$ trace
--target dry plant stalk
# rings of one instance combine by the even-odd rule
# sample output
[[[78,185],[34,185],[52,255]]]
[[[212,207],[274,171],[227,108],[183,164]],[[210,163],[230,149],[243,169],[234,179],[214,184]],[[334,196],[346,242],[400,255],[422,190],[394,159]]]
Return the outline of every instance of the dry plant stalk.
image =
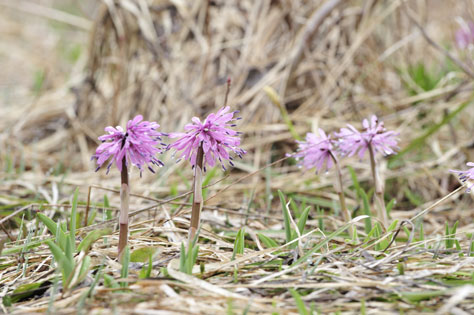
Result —
[[[378,170],[376,166],[375,155],[372,144],[368,143],[368,148],[370,159],[370,163],[373,179],[375,190],[375,194],[374,198],[376,204],[377,216],[382,223],[385,229],[389,226],[389,222],[385,206],[384,197],[384,186],[382,182],[378,173]]]
[[[123,249],[127,246],[128,242],[129,222],[129,201],[130,193],[128,172],[125,157],[122,164],[121,178],[120,201],[119,228],[119,236],[118,251],[119,261],[121,260],[121,256],[123,252]]]
[[[202,176],[203,168],[204,152],[201,144],[198,149],[196,159],[196,164],[194,168],[193,189],[193,198],[191,218],[190,229],[189,228],[188,240],[189,246],[193,242],[200,223],[200,216],[203,203],[202,186]]]
[[[349,222],[352,220],[350,211],[347,208],[347,207],[344,194],[342,174],[340,167],[339,162],[337,158],[333,153],[332,151],[329,151],[330,156],[332,159],[334,163],[337,175],[337,182],[334,186],[339,198],[340,202],[341,210],[345,223]],[[351,238],[354,234],[354,226],[351,224],[348,229],[349,229],[349,234]]]

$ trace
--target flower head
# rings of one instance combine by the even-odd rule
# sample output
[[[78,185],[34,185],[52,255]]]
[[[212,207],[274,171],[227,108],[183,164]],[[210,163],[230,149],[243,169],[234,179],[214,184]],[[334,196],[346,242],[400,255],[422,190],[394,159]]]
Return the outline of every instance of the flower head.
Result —
[[[461,49],[465,49],[466,48],[470,45],[474,45],[474,22],[471,21],[467,23],[464,22],[460,29],[456,30],[455,37],[457,46]]]
[[[105,162],[112,158],[107,167],[107,174],[114,161],[119,171],[122,171],[122,165],[124,157],[126,165],[134,164],[140,169],[140,175],[145,164],[152,173],[155,172],[150,164],[163,167],[163,163],[154,156],[158,153],[162,153],[162,149],[155,147],[160,144],[161,138],[164,134],[156,131],[160,126],[155,122],[143,121],[143,116],[139,115],[132,120],[128,120],[125,132],[121,126],[114,127],[109,126],[104,129],[108,133],[97,138],[102,141],[92,158],[97,160],[98,166],[96,170],[97,172]]]
[[[293,156],[297,158],[303,159],[301,165],[308,169],[315,167],[318,173],[326,165],[326,170],[330,169],[333,164],[333,158],[331,155],[335,154],[333,150],[332,140],[326,134],[322,129],[319,129],[319,137],[315,134],[311,133],[307,133],[306,137],[306,141],[297,141],[299,145],[298,150]]]
[[[465,171],[457,170],[450,170],[450,172],[457,173],[459,177],[459,178],[463,184],[467,181],[473,181],[474,179],[474,163],[472,162],[468,162],[466,165],[472,168],[469,168],[471,169]],[[473,186],[474,188],[474,183],[471,182],[467,187],[466,192],[470,192],[472,188]]]
[[[360,132],[351,125],[347,124],[347,128],[343,128],[336,135],[339,139],[338,146],[343,155],[352,156],[358,153],[359,157],[362,158],[371,145],[375,153],[380,152],[385,155],[394,154],[397,148],[398,139],[395,137],[399,134],[392,131],[386,131],[383,122],[379,122],[376,116],[374,114],[371,118],[370,122],[366,119],[363,120],[363,126],[366,131]]]
[[[179,138],[172,144],[168,148],[173,148],[177,151],[182,151],[179,158],[189,159],[194,168],[196,163],[197,151],[202,144],[204,155],[204,169],[206,164],[212,167],[215,165],[216,160],[219,160],[224,170],[226,170],[222,160],[228,160],[233,167],[232,158],[228,153],[231,151],[241,158],[247,152],[238,147],[240,144],[240,133],[229,128],[237,126],[233,123],[241,118],[233,118],[237,111],[229,112],[230,107],[223,107],[216,113],[211,113],[202,123],[198,117],[192,117],[192,123],[185,126],[186,133],[174,133],[170,134],[170,138]]]

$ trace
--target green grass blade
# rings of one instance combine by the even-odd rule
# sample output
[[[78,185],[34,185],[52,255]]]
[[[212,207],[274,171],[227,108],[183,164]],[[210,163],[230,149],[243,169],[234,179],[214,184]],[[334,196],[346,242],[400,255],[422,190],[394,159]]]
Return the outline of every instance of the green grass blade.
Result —
[[[87,234],[85,238],[83,239],[77,248],[77,252],[83,251],[87,253],[94,242],[95,242],[102,237],[108,235],[112,234],[112,230],[111,228],[107,228],[105,229],[95,230]]]
[[[294,289],[289,289],[291,294],[293,297],[295,301],[298,311],[300,315],[309,315],[309,313],[301,297],[298,292]]]
[[[47,216],[41,213],[37,213],[37,216],[40,221],[44,224],[51,233],[52,235],[56,236],[57,234],[57,223],[55,222]]]
[[[456,234],[458,225],[459,223],[459,221],[456,221],[455,224],[454,223],[452,230],[451,228],[451,232],[450,234],[454,236]]]
[[[257,235],[260,240],[265,246],[265,247],[270,248],[274,248],[279,246],[277,242],[271,238],[266,236],[266,235],[259,233],[257,233]]]
[[[411,233],[406,226],[404,226],[402,227],[404,231],[407,236],[408,240],[410,238],[411,234]]]
[[[242,254],[244,253],[245,237],[245,233],[244,228],[241,228],[238,232],[235,239],[234,244],[232,259],[233,261],[235,258],[236,254]]]
[[[386,206],[386,211],[389,218],[390,218],[390,214],[393,207],[396,203],[396,199],[394,198],[392,199],[391,199],[389,203]]]
[[[450,235],[450,231],[448,222],[446,220],[445,225],[445,237],[446,237],[445,241],[445,245],[446,249],[450,249],[451,248]]]
[[[297,140],[301,140],[300,136],[298,134],[295,129],[291,119],[287,110],[284,104],[282,104],[280,96],[277,93],[273,88],[269,86],[265,86],[263,89],[266,94],[272,103],[278,107],[280,111],[283,120],[287,126],[290,133],[293,137],[293,138]]]
[[[348,165],[347,168],[348,169],[351,176],[352,181],[356,192],[357,192],[358,194],[361,189],[356,173],[352,167]]]
[[[424,241],[425,239],[424,235],[424,231],[423,222],[421,222],[420,227],[419,235],[419,239],[420,241]]]
[[[70,239],[66,233],[60,228],[59,227],[57,236],[56,238],[57,242],[63,251],[67,250],[66,249],[66,244],[70,242]]]
[[[470,257],[474,257],[474,233],[473,236],[471,238],[469,249],[469,251],[468,256]]]
[[[180,271],[183,272],[187,272],[186,263],[187,259],[186,258],[186,252],[184,243],[182,241],[181,245],[180,256]]]
[[[38,241],[33,241],[26,245],[26,247],[22,243],[22,245],[9,248],[3,248],[2,252],[2,255],[9,255],[16,254],[22,252],[26,248],[29,250],[34,248],[40,246],[46,242],[48,240],[40,240]],[[47,239],[50,241],[54,240],[51,238],[52,239]]]
[[[149,259],[147,270],[145,276],[145,278],[150,278],[153,267],[153,256],[150,252]]]
[[[298,228],[300,234],[303,234],[307,219],[309,214],[310,208],[309,206],[305,208],[303,212],[300,216],[297,224]]]
[[[375,225],[367,235],[364,241],[364,242],[368,242],[371,238],[376,236],[377,234],[377,226]]]
[[[391,232],[391,231],[395,230],[395,229],[397,225],[399,220],[397,219],[393,221],[387,229],[387,232]]]
[[[295,201],[296,200],[290,199],[289,205],[294,214],[295,218],[297,218],[299,217],[301,213],[300,209]]]
[[[367,195],[364,190],[360,189],[359,192],[363,202],[363,208],[364,214],[368,216],[365,220],[365,230],[366,234],[370,233],[371,229],[372,231],[371,215],[369,203],[369,199]]]
[[[435,290],[433,291],[410,292],[400,292],[401,297],[413,303],[418,302],[424,300],[428,300],[445,294],[448,292],[445,290]]]
[[[291,266],[295,266],[305,261],[313,254],[319,250],[324,246],[330,241],[342,233],[352,224],[359,221],[359,220],[364,219],[368,216],[365,215],[361,215],[344,224],[344,225],[329,235],[322,241],[310,250],[308,251],[301,257],[295,262]]]
[[[75,251],[75,244],[76,224],[77,212],[78,194],[79,190],[77,187],[74,193],[72,204],[70,222],[70,229],[69,227],[70,235],[70,240],[72,248],[71,248],[74,253]]]
[[[148,247],[143,247],[135,250],[131,252],[131,256],[130,261],[133,262],[142,262],[144,263],[148,261],[150,256],[154,256],[158,251],[158,247],[146,246]]]
[[[290,242],[292,240],[291,235],[291,231],[289,214],[289,210],[286,203],[285,197],[282,191],[280,190],[278,190],[278,192],[282,208],[284,220],[284,224],[286,239],[286,243]]]
[[[54,243],[50,240],[47,240],[45,243],[47,244],[55,259],[58,264],[59,269],[60,268],[63,278],[63,285],[67,287],[66,282],[67,278],[73,271],[73,262],[70,261],[59,247]]]
[[[143,266],[139,273],[139,279],[145,279],[150,278],[153,265],[153,252],[149,252],[148,260],[148,264],[147,266]]]
[[[65,252],[64,250],[64,252],[66,257],[69,261],[73,261],[73,257],[74,255],[72,246],[71,242],[66,242]]]
[[[88,272],[90,268],[91,262],[91,257],[89,256],[84,256],[84,258],[81,265],[78,278],[77,279],[77,283],[80,283],[86,277]]]
[[[186,273],[188,274],[192,274],[193,260],[193,256],[194,244],[192,247],[188,247],[188,252],[186,256]]]
[[[121,278],[127,278],[129,274],[130,253],[130,250],[128,245],[126,246],[125,247],[122,255],[121,264],[122,262],[121,274]],[[121,287],[125,287],[127,286],[127,282],[121,282],[120,285]]]
[[[192,271],[193,267],[196,263],[198,255],[199,250],[199,246],[197,244],[194,248],[193,246],[192,257],[192,262],[190,266],[190,274],[192,274]]]
[[[113,219],[113,214],[111,210],[105,210],[106,218],[106,220],[110,220]],[[108,198],[107,195],[104,195],[104,208],[109,209],[110,207],[110,203]]]
[[[84,310],[84,308],[85,302],[87,298],[93,295],[95,288],[99,282],[99,281],[102,277],[104,265],[102,264],[97,271],[93,281],[91,285],[87,291],[82,295],[77,305],[77,310]]]
[[[318,207],[317,205],[318,224],[319,229],[324,233],[325,229],[324,222],[324,210],[320,209],[319,205]]]
[[[117,289],[115,288],[120,288],[120,284],[111,276],[107,274],[105,274],[103,275],[104,281],[104,286],[108,288],[112,288]]]

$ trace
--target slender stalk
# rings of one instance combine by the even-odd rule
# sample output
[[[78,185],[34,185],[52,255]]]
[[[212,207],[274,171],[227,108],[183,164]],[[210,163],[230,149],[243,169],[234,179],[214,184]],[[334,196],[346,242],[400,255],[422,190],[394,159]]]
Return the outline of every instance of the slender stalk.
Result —
[[[376,165],[375,156],[372,145],[369,142],[368,146],[369,150],[371,168],[375,189],[375,199],[377,212],[377,216],[386,229],[388,226],[388,218],[385,206],[384,197],[384,191],[383,184],[379,176]]]
[[[196,163],[194,169],[193,195],[192,211],[190,227],[188,237],[188,244],[192,244],[194,238],[198,229],[200,221],[200,214],[203,202],[202,189],[202,170],[203,168],[204,152],[201,144],[198,149],[196,159]]]
[[[121,198],[119,221],[119,243],[118,248],[119,262],[123,251],[128,242],[129,215],[129,198],[130,192],[129,185],[128,172],[126,164],[126,159],[124,158],[122,163],[121,180],[120,198]]]
[[[346,223],[351,221],[351,214],[346,205],[344,193],[343,188],[342,174],[339,163],[335,155],[330,151],[329,152],[331,157],[334,163],[336,169],[337,177],[337,184],[334,185],[335,189],[338,194],[340,202],[341,210],[344,219]],[[352,223],[349,227],[349,232],[351,238],[353,234],[353,228]]]

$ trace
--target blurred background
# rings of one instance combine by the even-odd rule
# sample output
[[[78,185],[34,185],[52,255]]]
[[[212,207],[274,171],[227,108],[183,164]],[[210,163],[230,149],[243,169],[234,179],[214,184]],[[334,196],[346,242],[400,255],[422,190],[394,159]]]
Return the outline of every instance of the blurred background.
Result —
[[[123,125],[137,114],[158,122],[164,132],[180,131],[192,116],[204,116],[223,105],[227,77],[232,81],[228,104],[243,116],[238,128],[244,133],[243,147],[249,152],[232,173],[241,176],[278,159],[295,150],[295,140],[318,127],[332,133],[349,123],[359,127],[363,118],[376,114],[384,121],[387,128],[400,132],[401,152],[396,158],[383,159],[381,166],[387,183],[387,194],[397,199],[399,208],[409,208],[445,194],[460,184],[447,171],[451,168],[463,168],[466,161],[473,160],[474,111],[471,104],[473,95],[474,2],[470,0],[361,0],[291,1],[277,0],[243,1],[125,0],[84,1],[51,0],[32,1],[0,0],[0,166],[4,178],[19,178],[22,184],[46,185],[60,177],[75,185],[102,184],[117,185],[117,174],[94,173],[95,165],[90,160],[104,128],[109,125]],[[309,172],[301,174],[293,161],[285,161],[274,166],[271,181],[265,172],[233,187],[238,191],[254,188],[257,193],[282,188],[289,192],[314,193],[314,188],[329,186],[332,180]],[[187,189],[181,178],[191,172],[187,164],[175,164],[170,154],[161,157],[167,164],[158,177],[146,175],[136,186],[141,193],[167,194],[171,185],[182,191]],[[371,179],[366,163],[355,159],[347,163],[361,172],[360,180]],[[9,182],[4,191],[21,184]]]

